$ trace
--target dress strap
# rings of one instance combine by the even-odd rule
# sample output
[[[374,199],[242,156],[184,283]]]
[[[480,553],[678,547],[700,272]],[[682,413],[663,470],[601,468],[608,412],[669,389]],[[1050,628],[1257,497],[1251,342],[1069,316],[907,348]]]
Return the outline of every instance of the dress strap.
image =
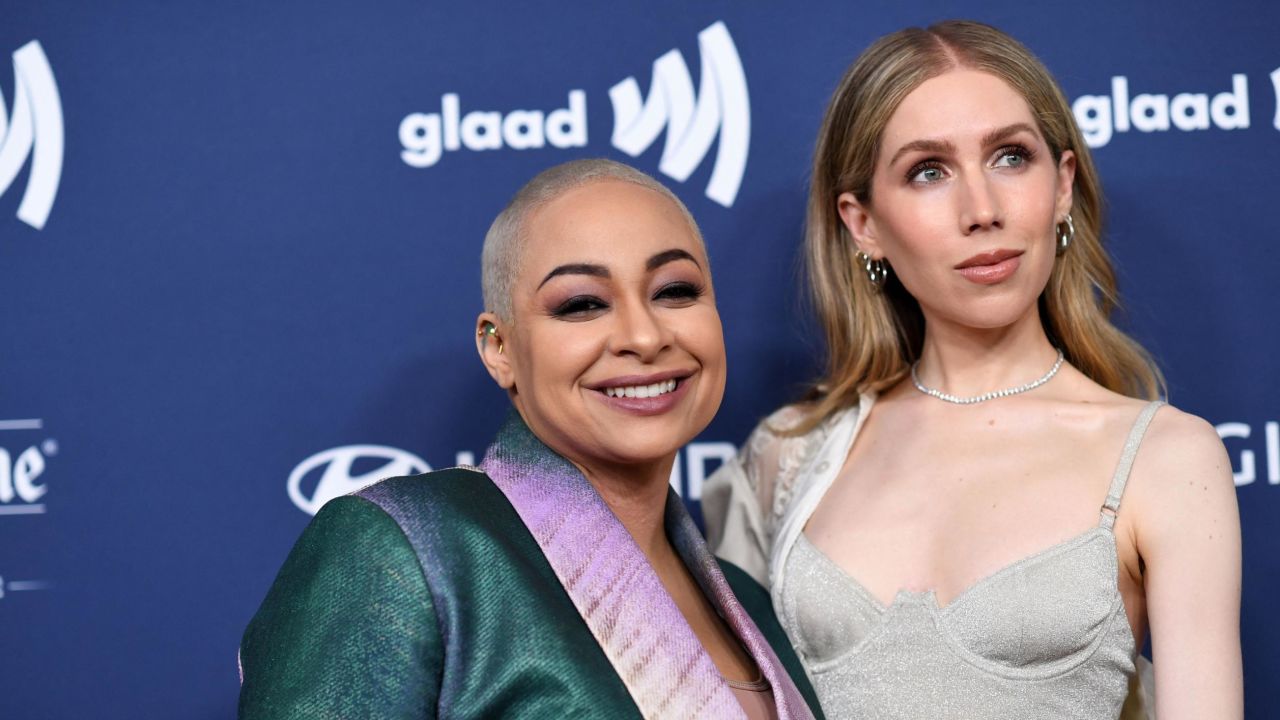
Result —
[[[1147,404],[1140,413],[1134,423],[1124,446],[1106,498],[1101,509],[1101,526],[1109,529],[1113,527],[1134,460],[1146,431],[1157,410],[1166,403],[1158,400]]]

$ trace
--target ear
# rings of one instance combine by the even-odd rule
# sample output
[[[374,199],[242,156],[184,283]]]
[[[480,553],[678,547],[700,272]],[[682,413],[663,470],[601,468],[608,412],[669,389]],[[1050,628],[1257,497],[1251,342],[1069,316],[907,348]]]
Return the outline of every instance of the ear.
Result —
[[[1071,211],[1073,204],[1073,186],[1076,167],[1076,156],[1072,150],[1064,150],[1059,161],[1055,209],[1055,217],[1059,219],[1063,218]]]
[[[885,256],[879,242],[875,222],[866,207],[850,192],[844,192],[837,197],[837,209],[842,222],[852,237],[857,250],[865,253],[875,259],[881,259]]]
[[[477,351],[482,362],[491,376],[501,388],[512,391],[515,383],[515,373],[510,361],[510,356],[506,354],[502,332],[503,326],[497,316],[491,312],[484,312],[477,317],[475,338]]]

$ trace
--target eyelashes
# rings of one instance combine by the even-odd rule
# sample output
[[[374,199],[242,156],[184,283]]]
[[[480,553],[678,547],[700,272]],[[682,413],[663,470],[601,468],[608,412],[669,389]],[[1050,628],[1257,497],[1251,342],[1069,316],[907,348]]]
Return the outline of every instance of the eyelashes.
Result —
[[[1035,151],[1030,148],[1017,144],[1003,147],[998,150],[994,156],[997,160],[997,167],[1011,167],[1020,166],[1032,160],[1035,156]],[[1018,158],[1019,162],[1015,166],[1005,165],[1000,165],[999,162],[1007,158]]]
[[[655,300],[683,300],[692,301],[696,300],[702,296],[704,291],[703,287],[694,283],[683,281],[678,281],[667,284],[658,290],[654,297]]]
[[[607,301],[595,295],[583,294],[570,297],[551,309],[551,314],[554,318],[569,320],[584,320],[594,318],[610,308]],[[705,292],[705,288],[700,284],[684,281],[676,281],[662,286],[653,294],[652,301],[669,307],[684,307],[697,301]]]
[[[913,165],[907,170],[904,177],[908,184],[928,185],[945,179],[946,173],[946,167],[943,162],[935,158],[928,158]],[[1001,147],[992,154],[992,167],[999,168],[1018,169],[1030,162],[1036,155],[1036,151],[1022,144],[1011,144]]]
[[[943,165],[936,160],[930,159],[918,163],[912,166],[906,173],[905,178],[909,183],[929,184],[942,179]],[[922,177],[926,173],[930,173],[930,177]]]
[[[551,313],[554,317],[563,318],[583,317],[596,311],[605,309],[607,307],[602,300],[590,295],[580,295],[569,298],[552,309]]]

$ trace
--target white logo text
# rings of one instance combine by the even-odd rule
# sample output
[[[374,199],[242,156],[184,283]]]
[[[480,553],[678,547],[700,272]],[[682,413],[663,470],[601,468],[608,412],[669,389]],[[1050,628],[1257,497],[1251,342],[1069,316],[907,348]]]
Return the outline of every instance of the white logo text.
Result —
[[[1113,138],[1113,132],[1127,132],[1131,129],[1146,133],[1168,131],[1171,127],[1184,131],[1208,130],[1212,125],[1224,130],[1248,128],[1250,124],[1248,80],[1245,74],[1232,74],[1230,90],[1217,93],[1211,99],[1208,93],[1180,93],[1172,97],[1162,94],[1139,94],[1131,98],[1128,80],[1125,76],[1112,77],[1111,96],[1085,95],[1074,100],[1072,109],[1087,144],[1093,148],[1105,146]],[[1276,125],[1280,128],[1280,115]]]
[[[1270,421],[1264,424],[1265,461],[1267,481],[1269,485],[1280,485],[1280,422]],[[1233,472],[1236,487],[1253,484],[1258,478],[1255,450],[1251,449],[1242,449],[1239,455],[1239,471]],[[1237,422],[1227,422],[1216,425],[1218,436],[1225,441],[1229,439],[1249,440],[1252,435],[1252,428],[1249,424]]]
[[[587,144],[586,94],[581,90],[571,90],[568,95],[568,107],[546,113],[536,110],[514,110],[504,115],[500,112],[476,110],[460,117],[460,97],[451,92],[441,97],[441,113],[413,113],[405,117],[400,124],[399,135],[403,149],[401,159],[414,168],[431,167],[439,161],[444,151],[456,151],[464,147],[472,151],[495,150],[505,146],[514,149],[543,148],[548,143],[557,148],[581,147]]]

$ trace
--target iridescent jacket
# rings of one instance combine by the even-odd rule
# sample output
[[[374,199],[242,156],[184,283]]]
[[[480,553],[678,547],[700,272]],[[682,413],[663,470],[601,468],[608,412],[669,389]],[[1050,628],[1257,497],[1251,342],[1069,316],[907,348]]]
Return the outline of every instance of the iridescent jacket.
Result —
[[[478,469],[459,468],[388,480],[325,504],[296,544],[241,641],[240,718],[743,718],[742,709],[634,541],[578,469],[541,443],[513,413]],[[772,689],[779,717],[786,720],[818,714],[812,689],[773,613],[767,593],[740,569],[714,559],[675,494],[668,497],[665,520],[668,536],[711,602],[756,661]]]

